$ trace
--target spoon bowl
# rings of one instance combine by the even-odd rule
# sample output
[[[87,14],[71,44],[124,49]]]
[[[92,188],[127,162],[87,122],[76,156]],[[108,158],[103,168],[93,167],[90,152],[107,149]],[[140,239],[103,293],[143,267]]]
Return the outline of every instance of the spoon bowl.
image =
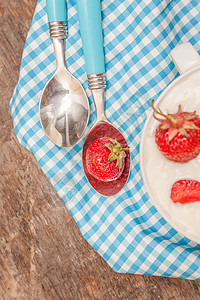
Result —
[[[88,148],[96,139],[104,137],[111,137],[112,139],[116,139],[123,147],[127,149],[128,145],[125,139],[118,129],[117,129],[107,121],[100,121],[91,129],[84,142],[82,155],[82,159],[84,171],[87,178],[91,185],[96,191],[102,195],[107,196],[112,196],[116,194],[123,188],[127,181],[129,176],[130,168],[130,151],[128,150],[126,151],[125,166],[122,174],[117,180],[106,182],[100,181],[96,179],[91,175],[89,173],[87,169],[86,162],[86,152]]]

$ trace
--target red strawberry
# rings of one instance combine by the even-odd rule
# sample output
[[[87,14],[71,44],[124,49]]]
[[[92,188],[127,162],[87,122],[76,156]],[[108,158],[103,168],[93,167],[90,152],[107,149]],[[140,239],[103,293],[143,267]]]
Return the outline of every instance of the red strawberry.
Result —
[[[174,203],[178,202],[183,204],[193,202],[200,201],[200,183],[199,181],[191,180],[180,180],[176,182],[175,182],[171,190],[171,198]]]
[[[121,175],[124,169],[125,163],[125,159],[126,155],[125,152],[126,148],[123,148],[121,144],[115,140],[107,137],[103,137],[96,140],[89,146],[86,152],[86,165],[89,173],[95,178],[101,181],[112,181],[118,179]]]
[[[156,110],[154,107],[154,101],[152,101],[152,107],[154,110],[154,118],[160,122],[160,124],[157,128],[155,134],[155,140],[158,148],[166,158],[172,161],[184,163],[198,156],[200,152],[200,117],[194,112],[182,112],[180,105],[177,114],[164,114],[160,109]],[[156,113],[164,117],[163,119],[160,119],[155,116]]]

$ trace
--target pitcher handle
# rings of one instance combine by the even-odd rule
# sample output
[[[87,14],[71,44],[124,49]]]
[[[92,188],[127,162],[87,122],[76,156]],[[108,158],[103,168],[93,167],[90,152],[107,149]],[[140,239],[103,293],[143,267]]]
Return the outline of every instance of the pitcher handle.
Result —
[[[200,57],[198,53],[192,45],[188,42],[189,43],[184,43],[176,46],[171,52],[171,57],[176,67],[176,68],[180,74],[183,74],[188,71],[198,66],[200,66]]]

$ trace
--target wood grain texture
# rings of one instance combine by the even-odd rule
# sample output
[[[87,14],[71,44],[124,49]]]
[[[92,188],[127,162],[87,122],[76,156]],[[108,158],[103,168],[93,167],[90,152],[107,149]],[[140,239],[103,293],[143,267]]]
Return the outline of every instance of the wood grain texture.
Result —
[[[200,286],[199,282],[184,280],[146,276],[118,274],[114,273],[107,264],[82,237],[75,222],[40,169],[38,164],[33,155],[20,146],[15,135],[9,110],[9,102],[18,78],[20,63],[25,40],[29,28],[36,3],[36,0],[0,0],[0,113],[0,140],[1,144],[0,151],[0,299],[10,300],[15,299],[68,299],[72,300],[81,299],[143,299],[200,299]]]

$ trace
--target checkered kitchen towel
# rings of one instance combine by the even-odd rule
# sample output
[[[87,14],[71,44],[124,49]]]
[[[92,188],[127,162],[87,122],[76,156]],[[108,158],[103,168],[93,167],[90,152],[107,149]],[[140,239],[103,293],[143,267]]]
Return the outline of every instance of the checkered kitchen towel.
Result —
[[[176,44],[189,41],[200,52],[200,0],[102,0],[102,6],[103,28],[107,77],[106,108],[106,114],[108,118],[124,135],[130,145],[132,169],[127,185],[118,195],[108,198],[101,196],[95,192],[87,181],[82,168],[81,155],[84,138],[70,150],[58,148],[45,136],[40,123],[38,111],[41,93],[46,83],[54,73],[56,65],[52,42],[49,36],[45,0],[39,0],[36,9],[24,49],[19,80],[10,103],[10,107],[16,133],[21,145],[33,152],[43,171],[76,221],[83,236],[116,272],[144,274],[148,275],[169,276],[192,279],[200,279],[200,246],[178,234],[161,216],[150,201],[141,177],[139,158],[139,145],[142,131],[151,99],[156,99],[161,92],[177,75],[174,65],[170,58],[169,54]],[[89,128],[95,119],[95,109],[87,83],[86,72],[78,21],[75,0],[68,0],[68,18],[69,36],[66,42],[66,62],[70,71],[83,85],[90,99],[91,113]]]

